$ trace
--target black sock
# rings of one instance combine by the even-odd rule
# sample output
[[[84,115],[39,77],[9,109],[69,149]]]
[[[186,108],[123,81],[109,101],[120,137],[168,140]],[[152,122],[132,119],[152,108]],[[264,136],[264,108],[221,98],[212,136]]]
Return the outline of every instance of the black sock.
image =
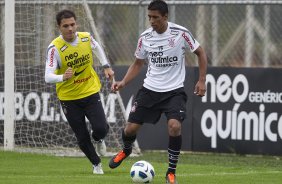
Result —
[[[122,133],[122,138],[124,145],[123,150],[127,156],[131,154],[132,150],[132,145],[133,143],[136,139],[136,135],[132,136],[126,136],[123,130]]]
[[[170,136],[169,138],[168,153],[169,164],[168,169],[166,174],[171,173],[175,174],[176,172],[177,163],[178,161],[181,148],[182,142],[182,135],[174,137]]]

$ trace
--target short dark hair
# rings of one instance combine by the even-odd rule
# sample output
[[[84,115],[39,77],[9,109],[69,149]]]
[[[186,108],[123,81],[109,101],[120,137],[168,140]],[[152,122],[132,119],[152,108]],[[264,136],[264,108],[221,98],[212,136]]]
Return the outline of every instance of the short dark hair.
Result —
[[[153,0],[148,6],[148,10],[155,10],[159,11],[162,16],[166,16],[164,15],[168,14],[168,7],[167,3],[163,0]]]
[[[61,20],[65,18],[71,18],[73,17],[76,21],[76,16],[74,12],[70,10],[65,9],[60,11],[59,11],[56,16],[57,25],[60,25],[61,24]]]

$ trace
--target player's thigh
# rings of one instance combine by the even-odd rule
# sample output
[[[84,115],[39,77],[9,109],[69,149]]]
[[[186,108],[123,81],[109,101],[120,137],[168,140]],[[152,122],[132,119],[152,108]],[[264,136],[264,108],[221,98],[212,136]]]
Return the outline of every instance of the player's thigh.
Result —
[[[161,111],[158,109],[142,107],[143,106],[138,106],[137,108],[136,106],[135,112],[131,111],[129,115],[128,122],[133,123],[139,124],[148,123],[154,124],[160,119],[161,115]]]
[[[166,110],[165,111],[166,113],[165,114],[167,118],[167,120],[174,119],[178,120],[179,122],[183,122],[183,121],[186,117],[186,110],[187,96],[185,92],[184,91],[180,91],[175,95],[170,98],[169,99],[166,104],[165,107]]]
[[[87,129],[85,121],[85,114],[82,108],[78,106],[76,101],[60,101],[62,106],[63,111],[65,115],[70,126],[78,138],[78,139],[85,134],[87,134]]]
[[[128,122],[140,124],[147,123],[156,123],[159,119],[161,115],[161,111],[160,109],[155,107],[156,103],[160,102],[159,101],[159,96],[157,95],[153,95],[157,93],[155,93],[143,87],[143,88],[140,89],[137,94],[129,115]]]
[[[92,94],[89,98],[89,100],[87,105],[85,108],[85,112],[86,116],[89,121],[91,125],[93,130],[96,128],[99,129],[105,129],[107,128],[107,124],[105,115],[104,111],[100,98],[100,97],[98,93],[93,95]]]

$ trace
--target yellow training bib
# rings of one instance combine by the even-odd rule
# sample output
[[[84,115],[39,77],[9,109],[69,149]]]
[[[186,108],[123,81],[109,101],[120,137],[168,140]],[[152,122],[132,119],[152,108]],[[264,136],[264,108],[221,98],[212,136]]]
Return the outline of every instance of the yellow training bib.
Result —
[[[91,95],[100,91],[101,85],[99,78],[97,74],[93,68],[93,56],[92,54],[90,34],[86,32],[78,32],[78,43],[75,47],[65,41],[60,37],[58,37],[52,41],[59,53],[62,65],[61,63],[60,68],[56,70],[56,74],[62,74],[66,71],[68,67],[72,68],[74,73],[72,77],[66,81],[60,82],[61,83],[56,83],[56,87],[57,95],[60,100],[74,100],[83,98]]]

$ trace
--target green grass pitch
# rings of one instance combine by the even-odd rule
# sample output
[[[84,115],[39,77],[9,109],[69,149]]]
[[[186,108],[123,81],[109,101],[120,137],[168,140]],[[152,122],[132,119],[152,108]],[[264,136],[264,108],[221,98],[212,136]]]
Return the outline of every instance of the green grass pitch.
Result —
[[[93,175],[91,165],[85,157],[60,157],[36,154],[8,152],[0,151],[0,183],[7,184],[123,184],[132,183],[129,172],[132,164],[139,160],[147,160],[154,166],[156,174],[153,183],[158,184],[165,183],[164,175],[167,167],[167,158],[166,153],[156,152],[144,152],[142,156],[138,157],[133,157],[127,158],[117,169],[109,169],[108,164],[109,158],[103,157],[102,162],[105,175]],[[179,162],[177,169],[177,177],[179,184],[282,184],[282,157],[266,156],[246,156],[221,154],[182,153]]]

